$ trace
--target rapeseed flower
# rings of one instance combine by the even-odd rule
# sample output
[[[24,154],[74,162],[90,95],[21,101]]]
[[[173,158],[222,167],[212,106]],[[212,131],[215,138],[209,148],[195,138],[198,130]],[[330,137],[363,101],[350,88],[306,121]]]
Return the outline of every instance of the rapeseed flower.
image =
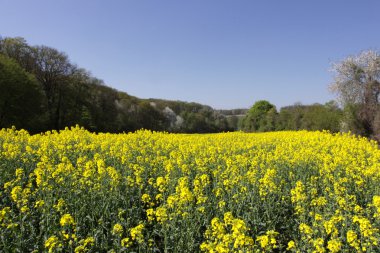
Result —
[[[75,225],[74,218],[70,215],[72,214],[65,214],[61,217],[60,222],[60,224],[62,227]]]
[[[380,151],[376,143],[346,133],[332,134],[325,132],[292,131],[269,133],[225,133],[205,135],[172,134],[146,131],[126,134],[91,133],[78,127],[53,132],[30,136],[27,132],[13,129],[0,129],[0,165],[4,165],[0,177],[0,196],[2,200],[0,207],[0,248],[24,251],[28,242],[28,249],[35,250],[46,244],[45,251],[79,252],[106,251],[112,248],[116,251],[149,252],[153,251],[216,252],[267,252],[286,249],[295,252],[339,252],[362,251],[375,252],[379,249],[380,185]],[[281,227],[281,234],[272,229]]]
[[[114,225],[112,231],[113,234],[120,237],[122,234],[124,230],[121,224],[118,223]]]

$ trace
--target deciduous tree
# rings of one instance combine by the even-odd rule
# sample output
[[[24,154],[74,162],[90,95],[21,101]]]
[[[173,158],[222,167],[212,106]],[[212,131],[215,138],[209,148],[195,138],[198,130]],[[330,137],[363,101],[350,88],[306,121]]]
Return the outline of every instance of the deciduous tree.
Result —
[[[1,54],[0,55],[0,128],[16,126],[18,128],[28,129],[32,131],[39,131],[42,124],[42,103],[43,99],[42,92],[38,84],[32,75],[29,74],[25,71],[13,60]]]
[[[274,105],[265,100],[258,101],[251,107],[242,121],[241,129],[245,131],[253,132],[258,131],[262,132],[267,131],[271,131],[275,130],[275,122],[277,113],[276,108]]]
[[[330,86],[331,90],[337,94],[340,103],[345,109],[345,124],[348,129],[360,134],[378,138],[380,133],[378,130],[380,127],[376,125],[380,116],[379,110],[380,80],[380,53],[370,50],[361,53],[355,56],[351,56],[333,65],[333,69],[335,73],[333,82]]]

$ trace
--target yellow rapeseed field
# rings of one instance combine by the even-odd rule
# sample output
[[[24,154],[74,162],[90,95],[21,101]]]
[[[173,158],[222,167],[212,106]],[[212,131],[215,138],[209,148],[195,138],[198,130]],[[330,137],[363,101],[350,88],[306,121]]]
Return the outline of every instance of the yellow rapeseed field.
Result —
[[[195,135],[159,133],[144,131],[128,134],[96,134],[77,128],[31,136],[26,131],[11,129],[0,130],[0,252],[380,252],[380,151],[376,143],[347,134],[331,134],[327,132],[282,132],[249,134],[245,133],[230,133]]]

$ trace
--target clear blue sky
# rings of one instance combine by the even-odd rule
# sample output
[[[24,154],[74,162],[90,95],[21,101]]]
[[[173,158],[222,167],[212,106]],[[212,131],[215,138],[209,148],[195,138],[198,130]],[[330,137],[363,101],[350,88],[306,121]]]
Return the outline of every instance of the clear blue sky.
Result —
[[[380,49],[380,1],[336,0],[300,1],[206,0],[154,0],[150,1],[138,0],[101,0],[0,0],[0,35],[7,37],[22,36],[32,45],[48,45],[69,54],[71,61],[88,70],[96,77],[104,80],[107,85],[142,98],[159,98],[197,102],[210,105],[215,108],[247,108],[259,99],[267,99],[278,107],[300,102],[307,104],[316,102],[323,103],[334,98],[327,88],[332,79],[331,63],[368,49]]]

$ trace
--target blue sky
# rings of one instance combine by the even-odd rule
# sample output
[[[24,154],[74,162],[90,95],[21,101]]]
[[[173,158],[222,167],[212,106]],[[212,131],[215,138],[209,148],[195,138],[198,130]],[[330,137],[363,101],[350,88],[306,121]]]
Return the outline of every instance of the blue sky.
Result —
[[[0,0],[0,35],[4,37],[22,36],[32,45],[48,45],[68,54],[71,61],[88,70],[96,77],[104,80],[107,85],[141,98],[159,98],[204,103],[218,109],[249,108],[256,100],[265,99],[279,107],[300,102],[306,104],[317,102],[322,103],[335,98],[328,90],[328,85],[332,81],[331,64],[344,58],[368,49],[378,50],[380,42],[379,21],[380,1],[372,0],[361,1],[341,0],[300,1],[208,0],[154,0],[150,1],[138,0],[131,1],[127,0],[75,0]]]

